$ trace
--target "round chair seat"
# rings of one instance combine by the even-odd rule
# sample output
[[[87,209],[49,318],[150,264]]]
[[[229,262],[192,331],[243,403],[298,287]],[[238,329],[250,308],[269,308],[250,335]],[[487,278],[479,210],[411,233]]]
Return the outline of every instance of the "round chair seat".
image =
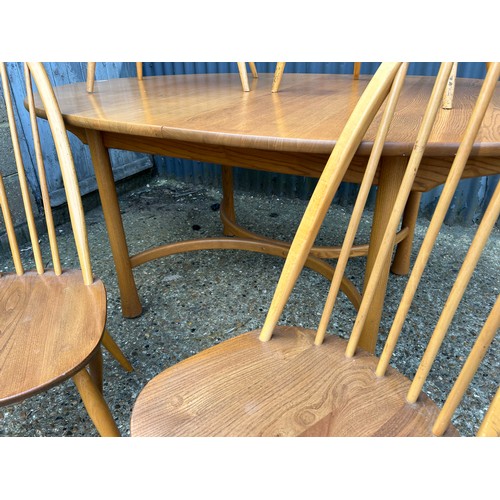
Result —
[[[405,399],[411,381],[390,367],[385,377],[376,377],[375,370],[378,358],[364,351],[358,351],[353,359],[345,356],[346,341],[335,336],[328,336],[321,346],[314,345],[314,331],[295,327],[276,327],[272,339],[268,342],[259,341],[259,330],[249,332],[216,345],[165,370],[150,381],[139,395],[133,409],[131,423],[131,436],[432,436],[431,428],[440,409],[423,393],[415,404],[408,404]],[[445,435],[458,435],[456,429],[450,427]]]
[[[103,283],[99,280],[90,285],[84,285],[81,270],[70,270],[56,276],[51,270],[40,275],[35,272],[28,272],[20,276],[13,274],[0,276],[0,371],[2,375],[0,383],[0,405],[10,404],[45,390],[70,377],[86,365],[98,347],[104,331],[106,316],[106,295]]]

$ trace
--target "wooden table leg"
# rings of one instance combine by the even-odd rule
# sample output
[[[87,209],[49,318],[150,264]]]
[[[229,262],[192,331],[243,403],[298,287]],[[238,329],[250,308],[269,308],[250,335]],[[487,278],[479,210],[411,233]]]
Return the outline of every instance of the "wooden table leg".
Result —
[[[370,240],[370,245],[367,260],[364,284],[365,288],[373,266],[398,192],[408,160],[408,157],[387,157],[381,159],[378,186]],[[369,352],[374,353],[379,330],[379,325],[381,320],[391,261],[388,258],[381,277],[378,290],[374,298],[359,340],[359,347]]]
[[[224,213],[232,223],[236,222],[234,203],[234,194],[233,171],[232,167],[222,165],[222,193],[221,214]],[[226,236],[235,236],[234,232],[224,224],[223,233]]]
[[[87,138],[94,169],[107,230],[116,271],[122,307],[122,315],[129,318],[140,316],[142,308],[135,283],[128,251],[113,175],[108,151],[103,144],[101,132],[93,130],[87,130]]]
[[[414,232],[419,210],[422,193],[420,192],[412,191],[409,196],[407,204],[404,212],[402,225],[409,228],[408,236],[398,244],[391,268],[391,272],[398,275],[404,275],[408,274],[410,267],[410,261],[412,248],[413,244]]]

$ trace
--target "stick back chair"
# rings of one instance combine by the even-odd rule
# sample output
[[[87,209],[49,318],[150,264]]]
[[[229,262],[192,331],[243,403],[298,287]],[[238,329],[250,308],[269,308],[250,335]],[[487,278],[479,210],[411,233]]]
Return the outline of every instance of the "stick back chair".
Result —
[[[85,222],[76,173],[67,135],[56,99],[42,63],[25,63],[27,100],[43,204],[43,210],[50,246],[52,269],[46,269],[39,242],[35,217],[14,116],[8,76],[5,64],[1,62],[0,71],[17,172],[18,186],[15,175],[5,183],[0,173],[0,205],[15,271],[0,275],[0,406],[14,404],[72,378],[79,392],[90,417],[101,436],[118,436],[119,432],[102,393],[102,343],[128,372],[132,367],[105,328],[106,314],[106,294],[103,282],[93,276]],[[41,145],[34,108],[32,81],[34,81],[45,107],[61,170],[79,265],[73,269],[64,269],[58,246],[47,185]],[[28,229],[35,270],[25,270],[15,228],[21,225],[23,216],[13,217],[9,204],[19,193]]]
[[[370,275],[356,319],[348,340],[325,333],[358,224],[404,79],[407,64],[384,63],[376,72],[350,118],[327,164],[304,214],[286,260],[263,327],[227,340],[180,362],[154,377],[139,394],[134,406],[131,419],[131,436],[411,436],[458,435],[450,420],[500,324],[500,299],[496,301],[442,409],[422,391],[423,385],[500,210],[500,183],[496,189],[457,277],[413,381],[388,364],[440,228],[500,75],[500,62],[490,67],[414,266],[381,356],[377,356],[359,348],[357,344],[387,253],[392,250],[395,229],[398,225],[435,119],[441,108],[443,92],[452,70],[452,63],[442,63],[434,88],[423,114],[421,125],[386,231],[385,237]],[[290,295],[343,173],[363,136],[385,98],[385,104],[376,139],[345,236],[340,257],[317,331],[293,326],[277,326],[279,318]],[[477,435],[496,435],[499,431],[500,397],[497,393]]]

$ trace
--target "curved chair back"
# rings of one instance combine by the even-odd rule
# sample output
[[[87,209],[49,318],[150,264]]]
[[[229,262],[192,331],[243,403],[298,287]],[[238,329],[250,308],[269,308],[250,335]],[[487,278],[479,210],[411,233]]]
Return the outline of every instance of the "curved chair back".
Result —
[[[490,63],[467,126],[426,234],[415,262],[407,285],[382,352],[376,372],[379,377],[384,375],[416,293],[417,289],[465,166],[472,151],[475,139],[495,92],[500,74],[500,63]],[[347,345],[346,356],[354,356],[381,274],[384,264],[392,250],[393,237],[399,223],[433,125],[442,103],[443,92],[457,66],[451,63],[443,63],[440,70],[421,125],[379,252],[364,291],[362,301]],[[483,250],[500,213],[500,186],[499,182],[456,279],[413,381],[407,397],[408,403],[414,403],[418,398]],[[332,199],[323,188],[323,177],[330,185],[332,176],[328,164],[298,229],[279,282],[260,337],[264,341],[269,340],[300,271],[306,256]],[[437,420],[433,432],[437,435],[442,435],[450,424],[451,418],[500,326],[500,304],[497,296],[495,303]],[[384,139],[383,119],[357,199],[346,235],[339,260],[316,336],[316,344],[322,344],[339,289],[339,284],[345,269],[349,251],[353,242],[378,158],[377,147],[382,147]],[[497,395],[488,414],[488,422],[481,432],[492,433],[496,421],[498,430],[499,399]],[[394,111],[389,102],[384,109],[387,117]]]
[[[52,87],[42,63],[25,63],[25,72],[27,96],[27,106],[30,114],[37,168],[37,175],[43,202],[43,212],[50,243],[52,265],[56,275],[61,274],[62,270],[47,182],[41,142],[35,112],[35,103],[32,85],[32,81],[36,84],[46,112],[61,170],[69,213],[81,270],[86,284],[91,284],[93,279],[85,220],[76,171],[67,134]],[[32,200],[23,161],[17,128],[15,120],[7,72],[5,64],[1,62],[0,69],[8,120],[10,128],[23,208],[31,242],[36,269],[39,274],[43,274],[45,267],[40,248]],[[0,174],[0,202],[13,260],[17,274],[22,274],[24,270],[17,240],[14,221],[11,213],[4,183]]]

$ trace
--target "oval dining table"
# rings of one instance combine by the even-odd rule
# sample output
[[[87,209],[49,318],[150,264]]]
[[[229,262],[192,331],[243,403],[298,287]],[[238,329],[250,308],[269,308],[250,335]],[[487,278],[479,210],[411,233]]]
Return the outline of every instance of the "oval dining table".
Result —
[[[124,317],[138,316],[142,311],[132,269],[142,263],[173,253],[211,248],[236,248],[285,256],[289,244],[260,237],[237,225],[232,196],[232,166],[318,178],[346,121],[371,76],[312,74],[284,74],[279,92],[271,93],[273,74],[261,74],[250,82],[250,92],[242,92],[240,76],[236,74],[203,74],[121,78],[95,82],[93,93],[86,92],[85,82],[54,87],[67,129],[89,146],[116,270]],[[222,165],[223,195],[221,214],[225,235],[233,235],[237,238],[218,238],[181,242],[150,249],[133,256],[129,254],[108,152],[111,148],[201,161]],[[456,83],[452,109],[440,109],[404,212],[401,229],[395,239],[397,250],[392,262],[387,262],[374,303],[358,346],[372,352],[375,348],[389,273],[404,274],[408,273],[413,235],[421,194],[444,183],[467,123],[475,97],[479,91],[482,80],[458,78]],[[434,80],[430,77],[408,76],[387,138],[374,182],[378,187],[369,243],[354,250],[353,255],[367,255],[365,284],[368,278],[401,182]],[[500,173],[500,93],[497,88],[462,177],[469,178]],[[360,183],[373,142],[378,118],[367,132],[344,178],[345,182]],[[307,264],[331,279],[333,268],[323,259],[338,256],[338,248],[313,248]],[[346,281],[343,288],[355,306],[359,305],[360,293]],[[37,114],[44,116],[43,104],[37,100]]]

